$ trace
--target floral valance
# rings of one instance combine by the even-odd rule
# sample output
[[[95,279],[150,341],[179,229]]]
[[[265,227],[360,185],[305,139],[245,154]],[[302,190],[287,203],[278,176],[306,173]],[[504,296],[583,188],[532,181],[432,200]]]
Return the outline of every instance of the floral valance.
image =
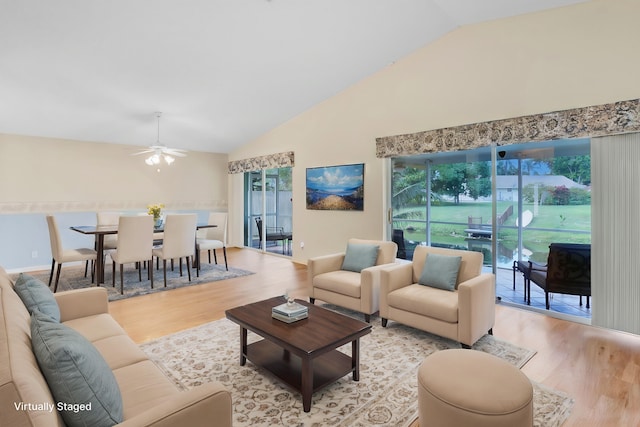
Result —
[[[640,99],[632,100],[547,113],[472,124],[408,134],[376,138],[376,157],[383,158],[426,153],[467,150],[490,145],[494,142],[499,145],[570,138],[592,137],[640,131]]]
[[[264,169],[269,169],[294,166],[294,151],[286,152],[238,160],[228,162],[228,173],[231,174],[258,171]]]

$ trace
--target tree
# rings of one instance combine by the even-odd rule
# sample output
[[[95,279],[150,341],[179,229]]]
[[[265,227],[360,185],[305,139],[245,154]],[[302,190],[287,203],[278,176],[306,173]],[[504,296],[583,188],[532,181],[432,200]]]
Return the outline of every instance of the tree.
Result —
[[[587,185],[591,183],[590,164],[590,155],[582,155],[578,156],[571,156],[555,157],[549,161],[552,174],[557,175],[562,175],[580,184]]]
[[[476,162],[474,163],[462,163],[437,165],[433,169],[432,192],[443,194],[453,197],[456,204],[460,203],[460,195],[464,194],[476,200],[480,197],[491,195],[490,168],[490,162]]]

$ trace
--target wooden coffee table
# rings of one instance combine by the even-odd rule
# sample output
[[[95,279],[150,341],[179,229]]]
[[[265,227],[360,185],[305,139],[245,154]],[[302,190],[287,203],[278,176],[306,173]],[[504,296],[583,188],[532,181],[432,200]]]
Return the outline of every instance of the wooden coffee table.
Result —
[[[234,308],[226,311],[226,317],[240,326],[240,365],[244,366],[247,359],[256,365],[267,370],[281,381],[302,394],[304,411],[309,413],[313,393],[347,375],[353,372],[353,381],[359,381],[359,338],[371,332],[371,325],[344,315],[311,304],[305,301],[295,300],[299,303],[309,307],[309,317],[290,324],[271,318],[271,308],[285,302],[284,296],[270,299]],[[247,333],[248,329],[265,339],[247,345]],[[335,349],[350,342],[352,346],[352,357]]]

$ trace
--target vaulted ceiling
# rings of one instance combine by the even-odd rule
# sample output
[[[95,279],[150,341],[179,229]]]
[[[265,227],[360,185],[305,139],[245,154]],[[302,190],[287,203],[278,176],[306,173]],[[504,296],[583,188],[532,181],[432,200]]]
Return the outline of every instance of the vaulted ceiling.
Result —
[[[159,140],[162,145],[191,150],[226,153],[246,143],[432,41],[461,26],[578,3],[582,0],[171,0],[0,0],[0,133],[136,145],[153,145],[158,141],[156,111],[162,112]]]

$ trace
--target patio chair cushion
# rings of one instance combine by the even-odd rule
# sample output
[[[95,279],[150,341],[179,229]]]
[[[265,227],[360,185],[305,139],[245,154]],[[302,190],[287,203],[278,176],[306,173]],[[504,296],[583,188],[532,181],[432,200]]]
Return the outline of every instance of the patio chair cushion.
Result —
[[[458,274],[461,262],[461,256],[452,256],[437,254],[429,254],[426,258],[424,266],[419,280],[419,284],[450,291],[454,291],[457,281]]]

